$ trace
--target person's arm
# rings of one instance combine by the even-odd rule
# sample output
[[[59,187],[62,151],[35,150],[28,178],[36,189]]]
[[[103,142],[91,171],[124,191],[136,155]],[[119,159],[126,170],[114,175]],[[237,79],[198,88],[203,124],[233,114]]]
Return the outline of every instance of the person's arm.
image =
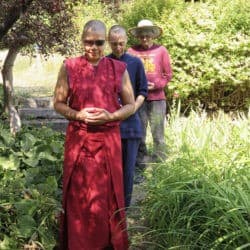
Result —
[[[84,121],[88,114],[88,110],[85,109],[80,111],[75,110],[71,108],[67,105],[68,94],[69,88],[68,84],[66,68],[65,68],[64,64],[63,64],[60,69],[58,76],[57,81],[54,92],[54,108],[59,114],[63,115],[66,119]]]
[[[145,99],[145,96],[141,95],[137,96],[137,97],[135,101],[135,112],[141,107]]]
[[[126,70],[123,75],[122,80],[122,85],[120,95],[121,100],[122,104],[121,108],[112,113],[111,113],[104,109],[98,108],[92,108],[92,115],[91,115],[85,119],[85,122],[92,125],[98,125],[103,124],[108,122],[124,120],[128,117],[134,113],[135,108],[135,104],[133,91],[129,76],[127,70]]]
[[[135,108],[135,112],[140,108],[148,94],[148,87],[146,75],[142,61],[138,58],[138,63],[136,75],[136,93]]]
[[[168,52],[166,48],[162,46],[162,51],[163,49],[162,56],[163,73],[163,76],[166,80],[167,84],[169,83],[172,78],[172,74],[171,59]]]
[[[115,121],[116,120],[124,120],[128,117],[134,113],[135,107],[135,100],[132,86],[129,75],[127,70],[126,70],[123,75],[122,82],[122,86],[120,94],[121,102],[122,102],[122,106],[120,109],[113,113]]]

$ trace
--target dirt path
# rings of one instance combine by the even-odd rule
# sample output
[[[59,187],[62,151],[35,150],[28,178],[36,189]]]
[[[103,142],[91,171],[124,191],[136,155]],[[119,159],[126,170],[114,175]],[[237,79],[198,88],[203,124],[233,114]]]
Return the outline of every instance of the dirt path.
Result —
[[[144,184],[143,182],[139,184],[134,184],[133,191],[133,193],[130,207],[127,211],[127,217],[128,229],[130,241],[130,250],[146,250],[150,249],[146,246],[146,233],[148,229],[145,225],[145,224],[141,209],[142,209],[141,204],[141,203],[144,199],[146,195],[145,190]]]

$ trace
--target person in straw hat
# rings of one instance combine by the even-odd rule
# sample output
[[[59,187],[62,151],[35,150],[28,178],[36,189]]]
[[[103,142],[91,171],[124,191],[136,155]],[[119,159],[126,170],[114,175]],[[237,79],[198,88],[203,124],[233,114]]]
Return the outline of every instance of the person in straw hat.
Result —
[[[164,89],[170,81],[172,77],[172,71],[169,53],[165,47],[154,43],[154,40],[162,35],[162,29],[158,26],[153,24],[152,21],[144,19],[138,22],[138,25],[128,30],[129,34],[138,39],[139,43],[136,45],[128,48],[128,53],[139,57],[143,61],[148,83],[148,97],[141,107],[139,113],[143,126],[143,136],[140,145],[137,160],[137,166],[143,169],[149,158],[146,143],[146,133],[148,124],[150,125],[153,141],[153,153],[152,160],[155,161],[164,160],[166,157],[166,146],[164,133],[164,129],[166,110],[166,98]]]

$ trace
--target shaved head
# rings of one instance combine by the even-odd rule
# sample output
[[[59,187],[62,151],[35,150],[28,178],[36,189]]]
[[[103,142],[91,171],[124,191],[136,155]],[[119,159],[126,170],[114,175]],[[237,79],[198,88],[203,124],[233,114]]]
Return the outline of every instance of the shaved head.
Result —
[[[126,54],[127,36],[125,28],[119,25],[113,25],[109,30],[108,39],[113,56],[114,55],[118,58],[120,58],[125,52]]]
[[[98,20],[91,20],[87,22],[84,26],[82,34],[82,38],[88,33],[97,33],[104,34],[106,37],[106,27],[104,23],[102,21]]]
[[[109,39],[111,36],[115,36],[119,37],[121,36],[127,39],[127,36],[125,28],[120,25],[114,25],[110,28],[109,33]]]

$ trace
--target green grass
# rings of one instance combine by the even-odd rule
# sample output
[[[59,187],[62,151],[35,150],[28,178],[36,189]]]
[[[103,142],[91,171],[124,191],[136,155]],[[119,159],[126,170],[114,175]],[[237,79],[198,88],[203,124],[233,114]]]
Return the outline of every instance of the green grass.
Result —
[[[14,69],[14,86],[17,93],[21,94],[26,94],[30,96],[51,96],[53,93],[59,69],[63,61],[63,57],[56,55],[51,56],[46,59],[43,58],[38,55],[36,58],[30,58],[26,56],[19,55],[17,59]]]
[[[13,71],[13,76],[14,80],[13,83],[15,94],[16,96],[31,97],[51,96],[53,93],[59,69],[65,57],[58,55],[52,55],[47,58],[44,58],[38,54],[37,57],[26,56],[19,54],[16,59],[14,64]],[[7,51],[1,51],[0,56],[0,60],[2,60],[2,64]]]
[[[177,115],[170,117],[166,130],[169,155],[167,161],[161,164],[153,164],[146,174],[148,178],[146,185],[147,193],[146,198],[142,206],[145,219],[152,242],[158,245],[154,249],[247,249],[250,245],[250,140],[250,116],[240,115],[233,119],[228,115],[221,113],[212,118],[207,117],[205,113],[200,114],[193,112],[188,118]]]

